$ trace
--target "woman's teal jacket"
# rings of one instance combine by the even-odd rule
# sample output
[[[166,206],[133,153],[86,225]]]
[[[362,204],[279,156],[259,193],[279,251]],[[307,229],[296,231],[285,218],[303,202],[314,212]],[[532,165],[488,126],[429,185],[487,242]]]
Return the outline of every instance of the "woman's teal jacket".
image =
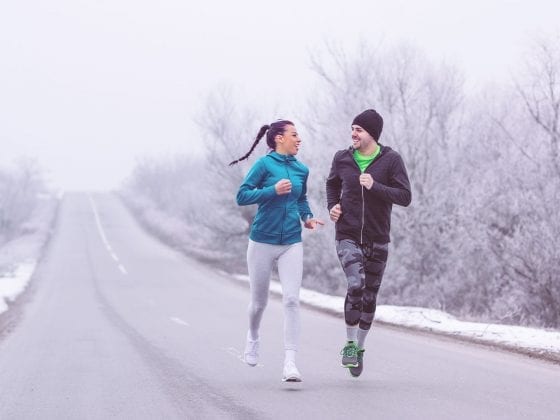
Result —
[[[308,168],[293,156],[280,154],[272,151],[255,162],[247,174],[237,194],[237,205],[245,205],[258,204],[258,210],[251,226],[250,239],[256,242],[272,244],[293,244],[301,241],[301,222],[313,217],[306,196],[306,185],[309,172]],[[282,179],[289,179],[292,184],[291,193],[283,195],[278,195],[275,190],[275,184]]]

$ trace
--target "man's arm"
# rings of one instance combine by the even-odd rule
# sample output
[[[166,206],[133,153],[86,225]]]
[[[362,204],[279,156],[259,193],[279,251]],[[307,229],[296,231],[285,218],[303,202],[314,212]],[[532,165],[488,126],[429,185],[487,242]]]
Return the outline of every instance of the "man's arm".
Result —
[[[333,159],[328,177],[326,181],[326,189],[327,205],[327,209],[330,211],[332,207],[339,203],[341,196],[342,182],[338,174],[336,164],[337,157],[338,153],[333,157]]]
[[[372,185],[370,190],[379,197],[386,201],[406,207],[411,203],[411,189],[409,179],[402,158],[397,154],[390,167],[389,185],[383,185],[376,181]]]

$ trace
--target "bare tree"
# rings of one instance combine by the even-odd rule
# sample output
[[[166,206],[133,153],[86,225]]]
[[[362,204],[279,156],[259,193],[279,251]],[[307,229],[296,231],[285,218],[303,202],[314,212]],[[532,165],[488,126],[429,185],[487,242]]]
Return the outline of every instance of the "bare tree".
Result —
[[[320,140],[322,146],[307,157],[314,174],[319,170],[324,175],[316,177],[310,190],[313,197],[324,205],[324,181],[334,152],[350,145],[350,125],[353,117],[366,108],[374,107],[383,115],[386,123],[380,143],[392,146],[402,154],[408,168],[413,188],[413,206],[405,211],[396,208],[394,212],[392,257],[388,275],[390,279],[382,293],[387,297],[411,303],[425,303],[421,296],[434,296],[440,301],[437,293],[417,293],[445,273],[456,220],[457,204],[452,198],[456,195],[452,176],[459,152],[453,147],[453,136],[460,127],[462,96],[462,79],[454,69],[446,67],[434,68],[418,50],[404,45],[385,50],[364,41],[352,54],[328,44],[324,53],[312,56],[312,67],[318,75],[321,82],[316,91],[321,93],[310,100],[307,128],[313,136]],[[335,277],[325,280],[325,275],[318,271],[309,273],[334,291],[341,284],[342,275],[335,267],[339,262],[335,259],[321,264]],[[332,228],[326,228],[325,235],[330,237],[320,241],[315,249],[323,255],[332,255],[333,243]]]
[[[497,192],[492,208],[492,217],[488,221],[492,250],[502,269],[503,282],[509,292],[500,304],[513,308],[508,320],[518,323],[556,327],[560,326],[560,315],[557,310],[560,300],[560,271],[558,263],[560,259],[560,221],[555,217],[560,196],[559,124],[560,108],[560,51],[557,40],[537,42],[523,72],[514,83],[514,90],[517,95],[505,105],[502,113],[493,118],[502,135],[504,149],[514,149],[515,153],[508,152],[508,171],[502,174],[503,183],[501,192]]]
[[[560,177],[560,45],[559,47],[560,37],[556,37],[556,39],[536,41],[533,59],[526,62],[526,72],[524,82],[516,82],[516,90],[523,101],[525,108],[534,124],[534,128],[543,132],[544,136],[542,141],[546,144],[552,166],[556,173],[556,177]]]
[[[14,171],[0,171],[0,241],[5,241],[25,233],[25,222],[29,220],[39,202],[40,195],[46,191],[46,188],[39,167],[35,161],[28,159],[22,159],[17,162]]]
[[[251,162],[265,150],[266,144],[259,146],[248,160],[232,166],[228,164],[239,158],[250,148],[258,130],[263,123],[257,119],[256,112],[245,106],[240,98],[231,87],[222,87],[208,96],[204,109],[197,121],[202,132],[204,141],[207,146],[206,162],[207,170],[206,184],[209,190],[208,196],[213,204],[215,211],[208,215],[207,223],[211,224],[218,235],[225,241],[236,240],[247,237],[255,212],[253,207],[237,207],[235,203],[235,195]]]
[[[242,101],[232,88],[221,86],[209,94],[196,121],[201,131],[200,141],[206,146],[204,156],[180,156],[162,161],[145,160],[138,163],[123,193],[124,197],[135,211],[154,232],[194,256],[210,261],[215,265],[241,271],[245,269],[244,257],[249,229],[255,212],[254,207],[240,207],[236,205],[235,195],[245,173],[256,156],[266,150],[262,144],[250,159],[232,167],[227,164],[238,158],[249,149],[260,126],[256,121],[255,112],[243,105]]]

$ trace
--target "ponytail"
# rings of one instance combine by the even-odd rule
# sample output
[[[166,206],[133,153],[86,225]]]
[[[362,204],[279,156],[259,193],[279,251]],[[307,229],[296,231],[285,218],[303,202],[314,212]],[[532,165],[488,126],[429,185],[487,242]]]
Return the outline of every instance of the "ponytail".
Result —
[[[260,129],[250,150],[242,157],[229,163],[229,166],[232,166],[243,160],[247,159],[251,154],[254,150],[257,145],[267,131],[269,130],[270,126],[268,125],[263,125]]]
[[[294,125],[291,121],[285,120],[278,120],[268,125],[263,125],[260,129],[250,150],[242,157],[229,163],[229,166],[232,166],[243,160],[247,159],[252,153],[259,142],[266,133],[267,137],[266,141],[269,148],[274,150],[276,149],[275,136],[283,134],[287,125]]]

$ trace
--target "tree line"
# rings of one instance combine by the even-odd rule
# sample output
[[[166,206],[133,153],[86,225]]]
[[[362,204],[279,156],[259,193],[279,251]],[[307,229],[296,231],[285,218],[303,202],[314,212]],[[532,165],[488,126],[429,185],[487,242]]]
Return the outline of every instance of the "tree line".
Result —
[[[429,307],[443,310],[466,319],[555,328],[560,328],[560,218],[556,213],[560,200],[560,38],[536,41],[515,75],[480,91],[469,91],[458,68],[429,61],[420,50],[407,46],[383,48],[363,42],[353,52],[328,44],[310,59],[318,84],[296,117],[280,116],[295,121],[303,136],[303,148],[298,156],[311,170],[307,194],[315,214],[326,219],[325,180],[335,151],[350,146],[350,125],[353,117],[366,108],[376,107],[386,121],[380,142],[397,150],[403,156],[412,185],[413,201],[408,209],[394,207],[389,262],[379,297],[380,303]],[[247,150],[258,127],[269,120],[255,104],[246,104],[234,90],[220,88],[209,94],[198,122],[208,147],[204,160],[185,156],[164,160],[139,162],[122,193],[130,207],[154,232],[188,253],[229,271],[243,272],[247,239],[255,208],[235,206],[235,193],[250,165],[267,150],[261,144],[248,162],[229,168],[227,164]],[[304,232],[305,265],[304,286],[327,293],[342,295],[345,289],[344,278],[334,251],[334,225],[329,222],[322,231]]]
[[[31,218],[35,210],[41,203],[41,194],[45,194],[47,191],[42,175],[37,165],[34,161],[26,159],[22,159],[15,163],[14,168],[0,168],[0,247],[7,242],[28,233],[34,228],[27,224]]]

